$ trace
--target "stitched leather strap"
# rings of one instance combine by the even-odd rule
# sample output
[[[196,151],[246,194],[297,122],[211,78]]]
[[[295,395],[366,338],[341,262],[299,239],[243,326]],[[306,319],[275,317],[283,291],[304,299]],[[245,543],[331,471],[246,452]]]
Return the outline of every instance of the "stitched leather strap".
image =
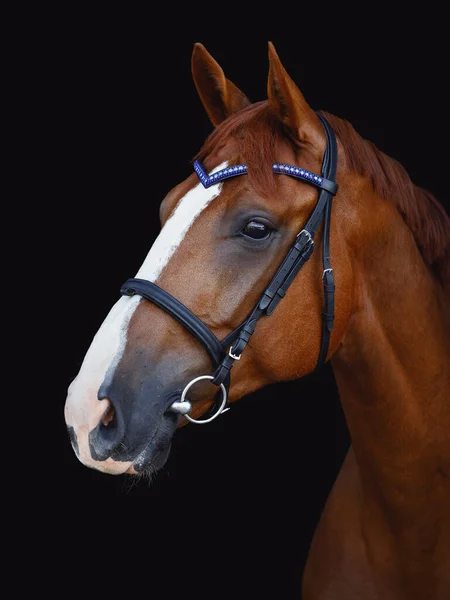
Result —
[[[330,230],[333,195],[324,191],[320,193],[328,196],[324,212],[323,241],[322,257],[323,271],[322,277],[324,288],[324,309],[322,315],[322,325],[321,342],[318,360],[315,370],[316,373],[326,361],[328,352],[331,334],[334,323],[334,308],[335,302],[334,297],[335,289],[334,276],[330,261]],[[338,152],[336,138],[327,121],[323,115],[317,113],[319,118],[323,124],[327,139],[327,151],[324,156],[323,163],[323,176],[335,181],[336,177]]]
[[[131,296],[138,294],[157,305],[168,313],[187,329],[196,339],[202,343],[210,355],[216,365],[220,363],[224,355],[224,349],[221,343],[205,324],[185,306],[170,294],[155,284],[149,281],[137,278],[130,278],[124,284],[121,289],[121,294]]]

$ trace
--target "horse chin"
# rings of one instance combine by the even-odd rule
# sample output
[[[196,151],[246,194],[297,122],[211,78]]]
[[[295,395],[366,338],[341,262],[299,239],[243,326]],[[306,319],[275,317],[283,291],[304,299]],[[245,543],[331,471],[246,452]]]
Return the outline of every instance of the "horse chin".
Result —
[[[170,452],[171,445],[170,442],[165,449],[159,449],[156,454],[146,449],[140,454],[129,468],[125,472],[124,474],[150,478],[151,480],[163,466],[166,462]]]
[[[153,436],[144,449],[134,460],[130,467],[124,472],[127,474],[152,479],[156,474],[165,464],[170,453],[172,439],[175,432],[177,419],[164,417],[160,422]]]

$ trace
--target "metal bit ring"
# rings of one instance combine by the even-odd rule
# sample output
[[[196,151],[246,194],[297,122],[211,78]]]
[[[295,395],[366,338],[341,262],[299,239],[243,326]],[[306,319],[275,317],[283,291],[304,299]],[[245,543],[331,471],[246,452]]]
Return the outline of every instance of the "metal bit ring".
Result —
[[[184,414],[185,418],[192,423],[199,424],[204,424],[209,423],[219,416],[223,411],[226,405],[227,399],[227,392],[225,387],[223,383],[221,383],[220,386],[223,396],[222,402],[218,410],[210,417],[206,419],[201,420],[192,418],[188,414]],[[190,388],[196,383],[201,380],[212,380],[215,378],[210,375],[204,375],[193,379],[187,384],[182,393],[180,401],[181,403],[185,402],[187,393]]]

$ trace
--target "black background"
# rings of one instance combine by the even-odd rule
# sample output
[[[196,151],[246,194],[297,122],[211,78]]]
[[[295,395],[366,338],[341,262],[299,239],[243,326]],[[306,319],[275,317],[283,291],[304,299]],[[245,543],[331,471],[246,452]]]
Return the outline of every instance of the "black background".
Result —
[[[240,401],[216,422],[204,427],[188,426],[177,432],[168,463],[152,483],[105,475],[88,469],[77,461],[68,440],[62,415],[67,387],[78,371],[91,339],[117,297],[121,282],[135,274],[159,231],[158,205],[168,190],[191,173],[191,160],[212,128],[199,100],[189,71],[193,42],[202,42],[223,68],[226,75],[254,101],[265,99],[268,67],[267,40],[273,41],[284,65],[314,109],[323,109],[349,120],[361,135],[403,164],[414,181],[432,191],[443,203],[446,196],[445,112],[447,107],[444,42],[433,19],[411,22],[394,15],[378,24],[369,10],[358,23],[330,20],[325,27],[323,13],[304,19],[296,12],[297,30],[289,35],[281,22],[265,33],[232,17],[228,31],[219,35],[205,15],[197,14],[195,34],[174,7],[172,15],[58,14],[55,25],[38,34],[37,57],[30,57],[32,73],[40,83],[36,91],[44,107],[41,128],[47,132],[51,165],[43,171],[47,195],[53,202],[40,223],[51,232],[47,264],[60,293],[53,295],[41,335],[55,350],[46,358],[44,391],[51,459],[37,461],[39,474],[35,505],[53,507],[45,522],[45,532],[54,539],[53,551],[65,553],[68,576],[74,563],[78,582],[91,572],[99,586],[113,583],[112,594],[123,584],[132,594],[136,583],[154,597],[176,598],[180,592],[198,597],[250,597],[297,598],[308,547],[324,503],[350,442],[330,369],[293,383],[275,385]]]

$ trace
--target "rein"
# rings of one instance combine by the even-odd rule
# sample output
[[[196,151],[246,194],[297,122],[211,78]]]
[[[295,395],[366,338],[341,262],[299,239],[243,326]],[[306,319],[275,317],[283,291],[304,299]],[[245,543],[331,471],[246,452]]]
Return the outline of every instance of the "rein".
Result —
[[[188,383],[182,392],[179,400],[174,401],[172,394],[168,410],[184,415],[191,423],[202,424],[210,422],[227,409],[227,400],[230,383],[230,372],[235,361],[239,360],[253,333],[260,318],[265,315],[270,317],[285,294],[297,274],[313,253],[314,245],[314,237],[323,219],[323,246],[322,253],[324,296],[324,309],[322,315],[322,327],[321,342],[316,371],[325,363],[334,321],[334,294],[335,290],[333,270],[330,263],[330,222],[333,196],[337,193],[336,175],[337,163],[337,145],[334,132],[323,115],[316,113],[326,132],[327,143],[322,163],[320,176],[295,166],[275,163],[272,168],[274,174],[284,174],[315,186],[320,190],[318,199],[312,213],[255,307],[245,321],[221,341],[217,338],[205,324],[184,305],[170,294],[155,284],[147,280],[135,278],[128,279],[120,290],[122,295],[132,296],[137,294],[159,306],[186,328],[205,348],[211,357],[216,367],[214,374],[196,377]],[[215,402],[215,411],[206,419],[194,419],[188,415],[193,405],[185,399],[188,391],[199,380],[209,380],[221,389],[223,397]],[[204,187],[208,187],[223,179],[246,174],[247,169],[246,165],[235,165],[208,176],[199,162],[195,160],[194,169]]]

